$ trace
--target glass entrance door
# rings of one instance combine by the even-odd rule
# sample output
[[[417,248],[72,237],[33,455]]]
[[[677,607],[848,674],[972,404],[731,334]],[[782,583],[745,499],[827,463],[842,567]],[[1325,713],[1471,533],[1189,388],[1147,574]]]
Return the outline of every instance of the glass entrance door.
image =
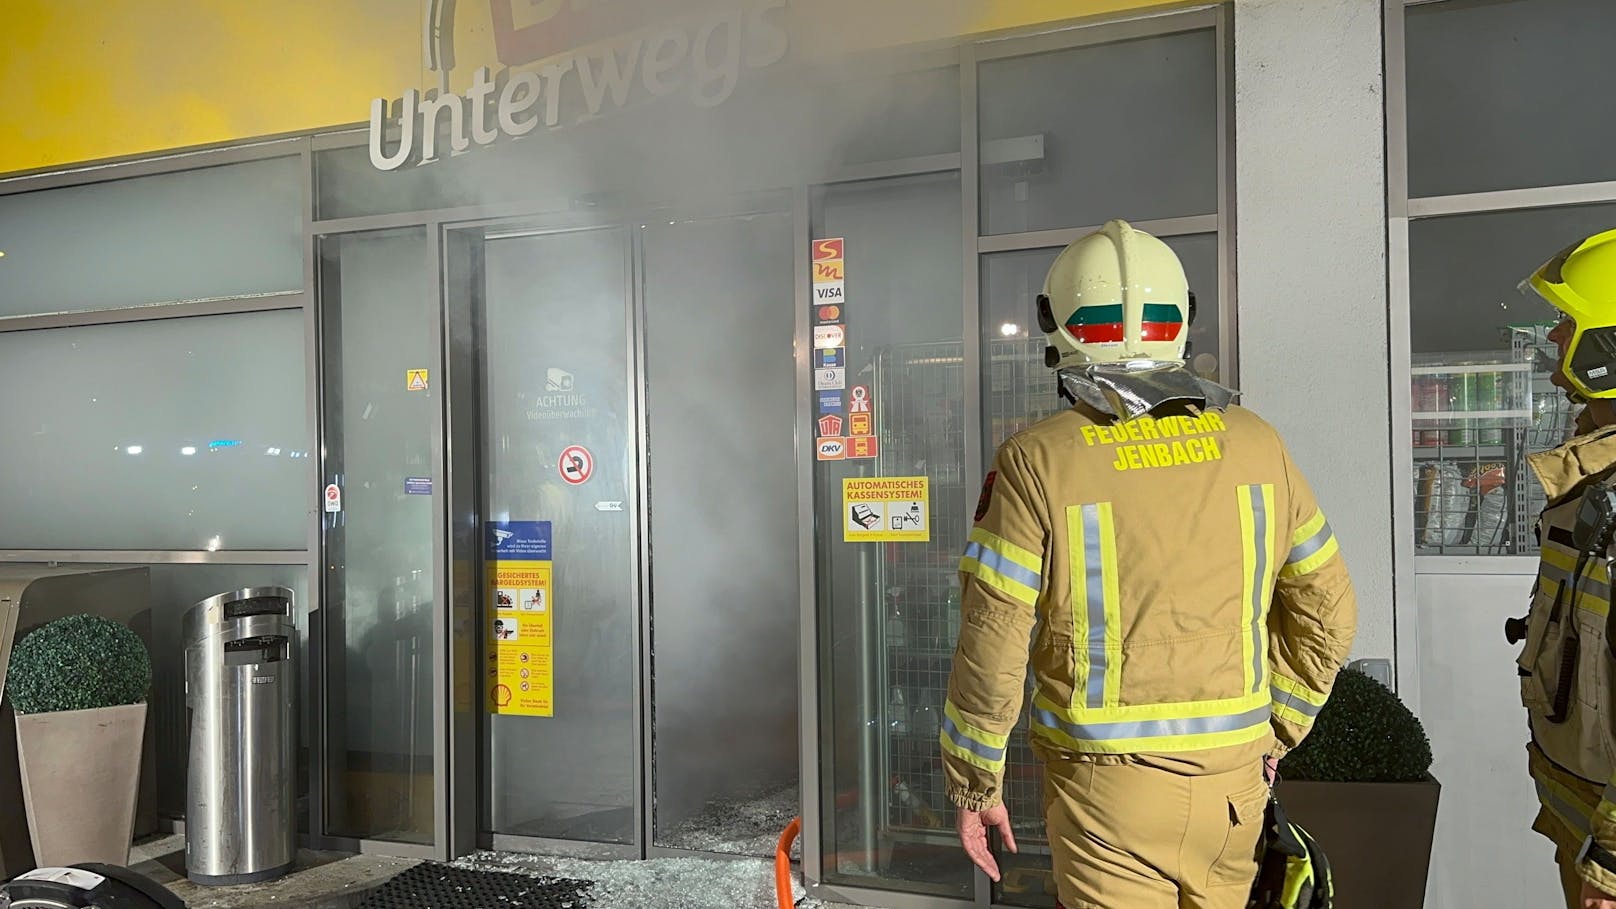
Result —
[[[456,516],[481,527],[474,645],[454,658],[473,665],[479,685],[480,840],[499,848],[636,856],[692,852],[770,855],[781,830],[798,813],[797,680],[798,633],[796,375],[793,223],[788,211],[764,209],[691,219],[643,218],[626,225],[556,231],[502,223],[451,229],[448,233],[450,322],[467,325],[467,368],[450,381],[474,381],[477,401],[465,407],[451,391],[451,436],[467,443],[449,456],[454,476],[476,475],[475,515]]]
[[[639,231],[648,421],[652,727],[650,844],[657,849],[770,856],[782,829],[799,813],[798,689],[799,599],[797,547],[796,377],[794,356],[793,225],[788,213],[767,211],[726,217],[652,221]]]
[[[484,821],[496,838],[504,836],[626,845],[637,845],[639,554],[637,417],[632,385],[630,238],[624,228],[549,233],[488,234],[482,246],[481,400],[485,591],[482,618],[485,731]]]

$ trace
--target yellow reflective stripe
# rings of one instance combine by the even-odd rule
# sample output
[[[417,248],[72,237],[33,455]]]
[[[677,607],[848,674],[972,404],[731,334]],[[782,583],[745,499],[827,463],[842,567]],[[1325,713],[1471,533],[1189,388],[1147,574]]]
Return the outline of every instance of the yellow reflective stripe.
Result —
[[[953,722],[960,732],[971,739],[985,746],[989,749],[1002,750],[1008,746],[1009,735],[996,734],[969,723],[951,700],[945,699],[945,717]]]
[[[1067,507],[1073,596],[1074,681],[1072,705],[1098,709],[1119,704],[1122,663],[1122,631],[1114,518],[1111,503],[1103,502]]]
[[[970,557],[966,557],[961,560],[960,571],[973,575],[983,584],[1029,606],[1037,606],[1038,590],[1006,576]]]
[[[1028,605],[1036,605],[1042,584],[1041,575],[1041,560],[1028,551],[978,527],[970,535],[966,550],[960,564],[961,571],[975,576],[987,586]]]
[[[1097,534],[1097,529],[1091,530],[1086,527],[1084,509],[1079,506],[1068,506],[1066,510],[1068,529],[1068,563],[1072,593],[1073,687],[1070,705],[1075,709],[1084,703],[1091,669],[1089,618],[1091,612],[1088,558],[1087,554],[1098,543],[1087,538],[1092,534]]]
[[[1268,708],[1271,700],[1269,691],[1216,700],[1124,705],[1094,709],[1081,706],[1069,707],[1061,703],[1042,688],[1035,692],[1033,704],[1037,709],[1051,712],[1059,719],[1072,724],[1086,724],[1139,721],[1192,719],[1237,714]]]
[[[1299,577],[1312,573],[1332,559],[1339,552],[1339,545],[1337,539],[1332,535],[1317,552],[1303,560],[1285,565],[1280,571],[1280,577],[1287,578]]]
[[[1314,690],[1279,673],[1275,673],[1272,679],[1272,686],[1284,692],[1302,700],[1316,708],[1322,708],[1327,702],[1328,696]]]
[[[1594,591],[1605,586],[1601,584],[1592,589],[1586,582],[1581,588],[1576,599],[1576,608],[1599,617],[1605,617],[1609,614],[1610,603]],[[1555,579],[1545,577],[1540,579],[1546,594],[1551,597],[1557,595],[1561,582]]]
[[[973,529],[968,538],[969,542],[978,543],[996,553],[1002,557],[1036,575],[1042,575],[1043,564],[1041,556],[1011,542],[984,529],[978,527]]]
[[[1602,799],[1597,808],[1597,813],[1602,816],[1608,821],[1616,824],[1616,805],[1607,800]]]
[[[941,747],[946,754],[979,769],[996,774],[1002,771],[1004,767],[1004,760],[991,761],[957,745],[949,736],[948,731],[945,729],[939,733],[939,742]]]
[[[1322,510],[1316,510],[1314,516],[1305,523],[1293,534],[1290,545],[1293,548],[1306,542],[1314,536],[1324,525],[1326,520]]]
[[[1328,696],[1276,672],[1271,681],[1274,714],[1282,719],[1303,727],[1311,726],[1328,700]]]
[[[1250,631],[1242,637],[1242,664],[1244,676],[1244,691],[1255,693],[1262,691],[1267,653],[1265,635],[1266,615],[1272,587],[1271,580],[1275,562],[1273,488],[1270,484],[1255,484],[1237,487],[1243,558],[1242,581],[1242,628]]]
[[[1082,753],[1127,754],[1146,752],[1184,752],[1239,745],[1258,740],[1270,734],[1269,711],[1265,708],[1241,714],[1185,720],[1089,725],[1063,724],[1048,710],[1033,710],[1032,732],[1061,748]]]
[[[1302,727],[1310,727],[1315,719],[1304,714],[1289,704],[1281,702],[1274,702],[1273,708],[1274,715],[1286,721]]]
[[[1590,817],[1595,809],[1574,793],[1555,781],[1542,777],[1534,777],[1540,803],[1574,832],[1580,835],[1588,835],[1590,826]]]
[[[1568,572],[1575,571],[1576,557],[1555,548],[1551,545],[1545,545],[1542,549],[1540,555],[1542,561]],[[1590,560],[1584,569],[1584,575],[1589,578],[1604,582],[1609,582],[1609,572],[1602,560]]]
[[[1114,519],[1111,503],[1100,503],[1098,507],[1100,530],[1102,579],[1103,594],[1105,671],[1103,681],[1102,702],[1105,707],[1119,707],[1123,656],[1122,652],[1123,640]]]

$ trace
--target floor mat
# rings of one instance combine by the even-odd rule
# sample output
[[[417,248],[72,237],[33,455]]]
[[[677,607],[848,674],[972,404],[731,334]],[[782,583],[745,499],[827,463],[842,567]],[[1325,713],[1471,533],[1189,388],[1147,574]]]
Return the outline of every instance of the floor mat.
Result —
[[[542,878],[524,874],[487,870],[478,870],[437,863],[422,863],[402,873],[365,898],[360,909],[536,909],[586,909],[592,905],[589,896],[592,884],[585,881],[556,878]]]

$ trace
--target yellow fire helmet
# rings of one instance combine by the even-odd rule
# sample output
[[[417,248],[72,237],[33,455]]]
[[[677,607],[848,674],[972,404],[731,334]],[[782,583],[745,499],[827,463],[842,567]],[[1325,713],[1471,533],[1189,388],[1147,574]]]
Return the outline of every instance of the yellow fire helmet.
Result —
[[[1616,229],[1591,236],[1568,246],[1538,269],[1523,283],[1575,323],[1575,330],[1566,355],[1562,372],[1579,394],[1587,398],[1616,398]]]
[[[1039,324],[1050,342],[1045,355],[1046,366],[1055,369],[1137,361],[1182,364],[1186,355],[1189,329],[1196,307],[1180,260],[1162,240],[1114,219],[1100,229],[1073,242],[1055,259],[1037,301]]]

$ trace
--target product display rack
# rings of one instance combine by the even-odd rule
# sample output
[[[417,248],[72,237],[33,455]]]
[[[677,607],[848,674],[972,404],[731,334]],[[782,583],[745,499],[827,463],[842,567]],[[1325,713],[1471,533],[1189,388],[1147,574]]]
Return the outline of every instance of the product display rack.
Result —
[[[1550,324],[1522,324],[1501,329],[1508,352],[1431,355],[1418,358],[1412,370],[1414,484],[1416,552],[1422,555],[1526,555],[1538,551],[1534,527],[1545,497],[1526,462],[1527,455],[1559,445],[1571,436],[1575,408],[1549,380],[1556,360],[1556,349],[1547,339]]]

